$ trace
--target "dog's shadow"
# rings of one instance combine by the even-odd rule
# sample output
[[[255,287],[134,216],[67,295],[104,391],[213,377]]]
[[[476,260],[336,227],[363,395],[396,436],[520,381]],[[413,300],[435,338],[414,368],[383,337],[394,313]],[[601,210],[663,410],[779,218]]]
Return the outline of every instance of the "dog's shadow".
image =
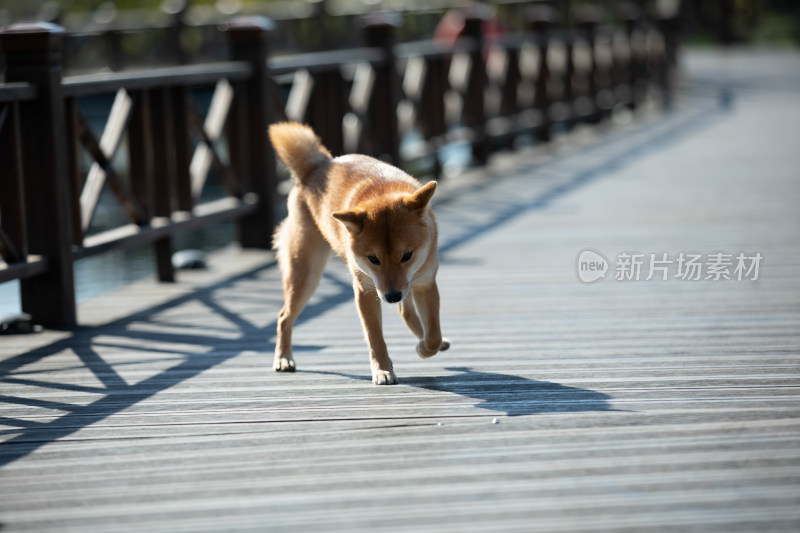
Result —
[[[598,411],[613,411],[609,395],[589,389],[567,386],[552,382],[534,380],[515,375],[473,370],[467,367],[450,367],[445,369],[455,373],[443,376],[408,377],[400,378],[400,385],[435,391],[444,392],[468,398],[480,400],[474,407],[511,416],[519,416],[548,413],[560,413]],[[304,372],[339,375],[353,379],[368,381],[370,377],[331,372],[318,372],[305,370]]]

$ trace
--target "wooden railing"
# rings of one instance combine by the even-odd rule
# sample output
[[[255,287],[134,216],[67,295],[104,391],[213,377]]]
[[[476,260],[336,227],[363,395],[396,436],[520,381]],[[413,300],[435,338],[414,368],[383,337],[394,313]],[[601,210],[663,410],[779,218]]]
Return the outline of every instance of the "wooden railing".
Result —
[[[228,219],[237,220],[239,242],[245,247],[268,248],[275,220],[276,164],[265,133],[272,120],[287,119],[310,123],[333,153],[363,152],[403,165],[424,155],[435,160],[434,173],[440,169],[439,149],[455,140],[471,143],[474,162],[484,163],[493,151],[510,147],[521,134],[546,142],[555,123],[567,128],[580,121],[601,121],[622,105],[634,110],[652,89],[669,96],[668,58],[675,39],[632,12],[621,31],[601,28],[591,11],[582,14],[575,29],[557,28],[555,12],[539,6],[530,12],[529,31],[486,43],[479,10],[467,13],[464,37],[449,45],[432,41],[395,44],[396,17],[375,15],[363,24],[364,48],[269,58],[270,23],[265,19],[242,19],[225,26],[230,62],[61,78],[62,29],[48,24],[15,25],[0,34],[6,66],[6,83],[0,86],[0,282],[20,279],[22,308],[38,323],[52,327],[72,327],[76,324],[73,261],[110,250],[152,243],[160,281],[173,281],[172,234]],[[101,192],[108,188],[126,216],[127,223],[98,233],[91,230]],[[100,95],[114,95],[103,133],[96,135],[80,103]],[[203,201],[203,187],[212,168],[223,185],[225,197]],[[129,162],[123,172],[113,161],[123,145]],[[208,106],[197,105],[197,90],[212,92]],[[420,140],[409,144],[411,131]]]

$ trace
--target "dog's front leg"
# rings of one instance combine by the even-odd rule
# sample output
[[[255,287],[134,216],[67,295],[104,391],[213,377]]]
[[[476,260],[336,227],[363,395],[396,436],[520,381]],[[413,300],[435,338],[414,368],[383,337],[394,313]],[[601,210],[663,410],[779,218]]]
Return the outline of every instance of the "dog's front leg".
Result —
[[[397,381],[384,339],[382,332],[381,304],[377,294],[372,290],[356,287],[355,292],[357,308],[361,319],[369,349],[371,367],[373,383],[377,385],[387,385],[396,384]]]
[[[433,356],[439,351],[443,351],[449,348],[449,341],[442,338],[439,315],[440,309],[440,299],[437,285],[435,281],[430,284],[419,286],[413,288],[413,297],[424,331],[424,335],[417,345],[417,353],[422,358],[427,358]]]

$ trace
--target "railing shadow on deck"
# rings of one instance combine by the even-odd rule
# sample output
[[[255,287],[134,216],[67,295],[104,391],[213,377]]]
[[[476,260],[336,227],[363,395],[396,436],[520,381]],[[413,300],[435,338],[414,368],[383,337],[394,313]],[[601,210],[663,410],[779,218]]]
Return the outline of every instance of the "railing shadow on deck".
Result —
[[[270,343],[266,342],[275,330],[275,321],[263,327],[256,326],[240,314],[227,308],[218,298],[218,291],[229,289],[239,282],[253,279],[266,269],[273,268],[270,263],[203,289],[174,299],[103,327],[80,329],[67,338],[0,363],[0,383],[31,387],[32,395],[43,389],[101,395],[99,399],[88,404],[53,401],[31,397],[0,395],[0,403],[50,410],[67,411],[64,415],[47,423],[0,416],[0,424],[19,428],[2,431],[0,435],[17,435],[0,444],[0,468],[30,454],[45,445],[65,438],[197,376],[241,354],[229,347],[238,340],[206,335],[204,328],[195,333],[166,333],[138,330],[130,326],[141,322],[158,323],[158,314],[194,301],[200,302],[236,328],[241,334],[237,339],[264,339],[265,372],[269,372]],[[512,416],[559,412],[606,411],[611,409],[607,395],[591,390],[564,386],[557,383],[532,380],[519,376],[456,367],[446,369],[458,373],[440,377],[408,377],[403,384],[421,389],[444,392],[481,400],[475,407]],[[99,352],[111,346],[107,337],[135,340],[140,343],[165,342],[190,346],[189,351],[164,353],[161,362],[177,359],[177,363],[162,372],[130,385]],[[95,386],[39,380],[34,377],[38,371],[26,372],[22,368],[65,350],[71,350],[103,386]],[[307,321],[353,298],[351,286],[333,276],[327,276],[337,289],[304,310],[301,321]],[[301,370],[310,373],[333,375],[369,382],[369,376],[352,375],[331,371]],[[126,349],[137,349],[125,344]]]
[[[197,334],[185,333],[177,334],[135,330],[130,327],[139,322],[156,322],[158,313],[195,301],[201,302],[236,326],[241,333],[241,338],[252,337],[263,338],[265,351],[269,347],[267,341],[276,327],[276,321],[264,327],[257,327],[239,314],[230,311],[216,301],[215,292],[234,286],[238,282],[256,277],[260,272],[275,265],[268,264],[197,291],[171,300],[102,327],[79,329],[65,339],[0,362],[0,383],[28,386],[32,388],[31,396],[43,389],[48,389],[102,395],[99,399],[86,405],[55,402],[28,397],[14,397],[0,394],[0,403],[59,410],[68,413],[49,422],[33,422],[8,417],[0,418],[0,424],[19,428],[0,432],[0,434],[20,434],[0,444],[0,467],[26,456],[42,446],[68,436],[207,371],[241,354],[230,348],[231,340],[205,334],[200,330]],[[192,350],[164,352],[165,360],[178,359],[178,363],[159,373],[134,384],[128,384],[112,366],[105,361],[95,348],[104,344],[97,338],[109,335],[115,338],[134,339],[141,343],[145,341],[177,343],[192,346]],[[28,374],[20,369],[65,350],[72,350],[88,370],[102,383],[103,387],[44,381],[26,377]],[[334,305],[342,298],[337,293],[327,305]],[[316,313],[322,312],[326,306],[324,302],[317,306]],[[314,308],[303,319],[308,320],[314,316]],[[125,346],[134,351],[137,347]],[[158,350],[146,349],[152,353]]]

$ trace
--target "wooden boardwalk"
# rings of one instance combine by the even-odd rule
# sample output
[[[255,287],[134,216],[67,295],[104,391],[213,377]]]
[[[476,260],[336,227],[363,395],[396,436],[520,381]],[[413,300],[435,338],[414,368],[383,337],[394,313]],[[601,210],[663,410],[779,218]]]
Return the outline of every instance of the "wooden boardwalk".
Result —
[[[214,257],[210,272],[183,272],[174,287],[141,281],[80,306],[81,330],[0,338],[0,531],[114,532],[243,531],[702,531],[797,531],[800,527],[800,61],[796,56],[772,56],[754,63],[770,71],[761,84],[746,77],[754,57],[728,57],[724,72],[715,55],[689,57],[689,81],[678,109],[668,117],[646,118],[603,132],[579,132],[551,147],[498,158],[490,167],[445,184],[435,207],[441,225],[443,326],[453,349],[424,362],[416,357],[411,336],[388,306],[385,331],[401,384],[393,387],[373,387],[347,273],[334,261],[295,332],[298,373],[277,375],[270,370],[275,317],[281,304],[278,273],[269,254],[228,251]],[[676,260],[681,252],[708,255],[720,252],[762,256],[758,279],[728,280],[681,280],[673,263],[667,281],[647,279],[650,254]],[[611,261],[606,279],[584,285],[576,276],[576,256],[589,247]],[[640,280],[616,281],[621,254],[645,253]]]

